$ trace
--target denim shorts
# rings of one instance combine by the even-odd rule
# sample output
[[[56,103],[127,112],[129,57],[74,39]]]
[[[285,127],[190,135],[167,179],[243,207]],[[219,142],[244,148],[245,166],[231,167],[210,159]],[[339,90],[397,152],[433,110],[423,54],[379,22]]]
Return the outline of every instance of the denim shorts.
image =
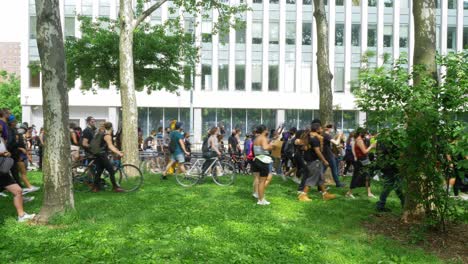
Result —
[[[185,161],[185,159],[184,154],[180,153],[182,154],[173,154],[175,153],[171,154],[171,161],[176,161],[180,163],[184,163]]]

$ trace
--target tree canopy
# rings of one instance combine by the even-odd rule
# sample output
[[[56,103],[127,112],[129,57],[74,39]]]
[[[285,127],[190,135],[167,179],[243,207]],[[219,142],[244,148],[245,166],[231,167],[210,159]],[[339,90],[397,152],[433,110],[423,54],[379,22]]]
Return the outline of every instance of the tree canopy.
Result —
[[[0,94],[2,95],[0,98],[0,108],[9,108],[14,115],[15,115],[17,119],[21,119],[22,113],[22,108],[20,100],[20,79],[14,74],[10,74],[5,71],[0,71]]]

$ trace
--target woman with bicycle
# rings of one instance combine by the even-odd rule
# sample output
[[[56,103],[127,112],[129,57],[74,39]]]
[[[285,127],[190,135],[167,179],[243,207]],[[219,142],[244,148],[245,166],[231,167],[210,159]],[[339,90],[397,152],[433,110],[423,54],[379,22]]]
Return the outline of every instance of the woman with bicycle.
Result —
[[[258,182],[258,187],[255,189],[258,189],[258,205],[268,205],[271,203],[264,199],[265,190],[271,181],[272,177],[271,170],[273,161],[270,155],[270,151],[272,150],[272,146],[268,139],[268,129],[264,125],[260,125],[256,130],[257,136],[254,141],[253,146],[253,152],[255,157],[252,165],[252,170],[255,178],[255,182]]]
[[[113,132],[112,123],[106,122],[100,126],[98,133],[102,135],[96,135],[93,140],[97,140],[98,142],[90,144],[99,144],[100,150],[98,154],[95,154],[96,173],[94,179],[94,186],[92,190],[94,192],[99,192],[100,188],[100,179],[104,169],[108,171],[113,188],[113,192],[125,192],[116,182],[115,177],[115,171],[113,166],[111,162],[108,157],[108,150],[109,150],[120,157],[123,157],[124,154],[120,151],[113,145],[112,138]]]

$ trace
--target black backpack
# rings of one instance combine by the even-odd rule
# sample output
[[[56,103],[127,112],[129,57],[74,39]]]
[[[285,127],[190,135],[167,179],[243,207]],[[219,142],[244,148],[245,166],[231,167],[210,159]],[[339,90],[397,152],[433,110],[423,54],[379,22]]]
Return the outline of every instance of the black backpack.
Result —
[[[291,137],[293,138],[288,139],[284,145],[283,147],[284,151],[284,154],[287,158],[292,159],[294,156],[295,152],[295,148],[294,143],[295,137]]]
[[[103,152],[103,149],[101,148],[102,142],[104,139],[105,134],[101,132],[97,132],[99,133],[96,133],[89,145],[89,152],[94,155],[95,155],[99,154]]]
[[[202,153],[206,153],[210,151],[210,147],[208,142],[209,140],[209,136],[206,136],[203,140],[202,149]]]
[[[169,149],[170,153],[175,153],[177,146],[177,140],[174,136],[174,134],[171,134],[170,138]],[[173,131],[172,133],[174,133]]]

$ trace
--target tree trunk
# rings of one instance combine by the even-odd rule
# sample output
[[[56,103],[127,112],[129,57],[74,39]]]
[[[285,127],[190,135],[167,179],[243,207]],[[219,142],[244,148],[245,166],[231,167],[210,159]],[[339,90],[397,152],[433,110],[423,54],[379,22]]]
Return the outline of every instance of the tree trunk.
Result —
[[[437,80],[436,55],[436,31],[435,0],[413,0],[413,10],[415,29],[415,41],[414,58],[414,65],[424,65],[426,68],[426,73]],[[405,199],[405,206],[402,218],[403,222],[417,222],[424,218],[425,214],[424,207],[416,200],[426,196],[422,192],[426,191],[421,188],[421,182],[424,175],[420,172],[415,172],[416,175],[407,177],[408,190]],[[409,144],[407,155],[421,155],[422,158],[427,153],[418,153],[418,146],[412,146]],[[408,120],[408,129],[418,124],[418,113],[417,113]],[[414,86],[421,85],[421,75],[415,73],[414,80]]]
[[[119,43],[120,75],[120,87],[122,110],[122,149],[124,153],[124,163],[129,163],[139,166],[138,145],[138,135],[137,131],[138,125],[138,112],[136,98],[134,75],[133,52],[133,40],[134,20],[132,6],[132,1],[120,0],[120,36]]]
[[[44,128],[47,134],[43,165],[44,189],[44,198],[42,207],[36,221],[40,223],[47,223],[50,217],[57,213],[64,212],[65,210],[74,208],[74,200],[72,188],[70,138],[68,127],[69,118],[68,99],[68,92],[66,84],[66,74],[65,55],[60,16],[59,0],[36,0],[37,26],[37,41],[41,64],[42,76],[42,85]]]
[[[320,118],[323,125],[329,124],[333,123],[333,98],[331,86],[333,75],[330,71],[328,42],[328,24],[326,16],[325,6],[323,0],[314,0],[314,16],[316,20],[317,30],[317,64],[319,84],[320,100]]]

